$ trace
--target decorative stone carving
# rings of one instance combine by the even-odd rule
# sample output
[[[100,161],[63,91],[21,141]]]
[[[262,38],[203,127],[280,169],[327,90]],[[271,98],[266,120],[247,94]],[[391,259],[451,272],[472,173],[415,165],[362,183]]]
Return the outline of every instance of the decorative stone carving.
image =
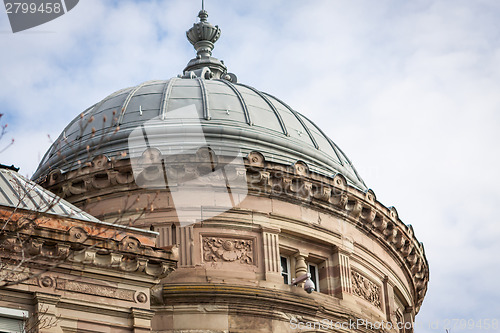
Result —
[[[373,204],[374,204],[376,200],[376,196],[373,190],[370,189],[365,192],[365,200]]]
[[[100,285],[87,283],[78,281],[66,280],[58,280],[57,285],[58,289],[80,293],[99,296],[111,298],[115,298],[128,301],[137,301],[135,296],[136,292],[132,290],[119,288]]]
[[[344,193],[335,193],[331,195],[331,200],[330,200],[332,204],[341,209],[345,209],[346,206],[348,202],[348,196]]]
[[[105,188],[117,184],[128,184],[133,182],[134,180],[130,164],[126,165],[122,162],[111,159],[104,155],[98,155],[90,162],[78,169],[67,173],[63,173],[58,169],[53,171],[43,180],[42,185],[60,194],[63,198],[81,194],[91,191]]]
[[[56,284],[55,280],[53,277],[46,275],[38,278],[38,285],[43,288],[55,288]]]
[[[83,242],[88,238],[87,233],[83,228],[79,227],[73,227],[68,231],[69,235],[69,239],[71,242],[75,242],[79,243]]]
[[[296,174],[301,176],[305,176],[309,174],[309,170],[308,166],[305,162],[301,161],[297,161],[294,165],[294,170]]]
[[[125,251],[138,251],[138,250],[140,246],[140,241],[135,238],[127,236],[128,237],[123,238],[120,245],[120,250]]]
[[[362,209],[362,205],[360,200],[354,200],[352,201],[348,201],[347,208],[347,210],[351,213],[349,214],[355,218],[357,218],[360,216]]]
[[[135,301],[138,303],[146,303],[148,300],[148,296],[143,292],[136,292],[134,296]]]
[[[366,300],[376,307],[381,309],[381,292],[380,287],[356,271],[352,271],[352,290],[353,294]]]
[[[70,244],[62,243],[57,243],[56,248],[56,256],[60,258],[65,258],[69,256],[70,254],[70,248],[71,248]]]
[[[336,174],[333,178],[333,182],[335,187],[342,189],[346,189],[347,185],[347,181],[345,177],[341,174]]]
[[[33,240],[27,244],[26,245],[27,250],[30,255],[35,255],[40,254],[42,249],[43,241],[35,239]]]
[[[0,286],[4,285],[6,282],[10,282],[27,281],[31,274],[30,269],[26,267],[19,267],[16,265],[12,265],[7,263],[2,266],[0,270]]]
[[[389,206],[389,216],[395,221],[399,220],[398,219],[398,215],[397,211],[395,207],[391,206],[390,208]]]
[[[250,152],[247,157],[248,160],[250,165],[262,167],[264,166],[265,159],[263,155],[259,152],[252,151],[254,152]]]
[[[368,208],[363,208],[361,212],[361,217],[369,226],[373,222],[376,216],[376,212],[374,209]]]
[[[203,257],[205,262],[239,262],[243,264],[247,264],[252,265],[254,262],[253,240],[212,237],[205,237],[203,240]]]
[[[387,219],[386,219],[382,216],[378,216],[380,215],[376,216],[373,222],[372,221],[372,226],[382,233],[385,230],[387,226]]]
[[[330,187],[326,186],[323,184],[313,184],[312,187],[313,197],[316,199],[323,201],[329,201],[332,194],[332,191]]]

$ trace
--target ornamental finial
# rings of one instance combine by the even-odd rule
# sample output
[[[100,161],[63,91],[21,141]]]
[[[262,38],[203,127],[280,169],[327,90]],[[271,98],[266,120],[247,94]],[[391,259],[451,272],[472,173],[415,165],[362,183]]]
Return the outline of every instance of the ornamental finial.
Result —
[[[214,47],[214,43],[218,40],[220,36],[221,30],[218,26],[214,26],[207,21],[208,13],[203,9],[199,12],[198,17],[200,18],[200,22],[194,24],[193,27],[186,32],[187,37],[190,42],[196,50],[199,57],[209,57],[212,55],[212,51]]]
[[[221,30],[217,25],[213,25],[207,21],[208,15],[207,11],[204,8],[204,1],[202,1],[202,9],[199,11],[198,16],[200,21],[194,24],[186,33],[187,38],[194,47],[197,53],[196,58],[190,60],[190,61],[184,70],[184,76],[188,75],[191,76],[190,72],[196,71],[203,71],[203,68],[207,68],[210,73],[205,75],[208,78],[224,78],[227,74],[227,70],[222,61],[212,57],[212,51],[214,48],[214,43],[220,38]],[[199,73],[194,73],[194,75],[201,75],[201,72]]]

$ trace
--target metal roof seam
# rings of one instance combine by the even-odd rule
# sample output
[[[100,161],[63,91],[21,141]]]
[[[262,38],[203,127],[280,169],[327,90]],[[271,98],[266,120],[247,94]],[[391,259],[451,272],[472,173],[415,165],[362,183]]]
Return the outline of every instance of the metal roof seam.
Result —
[[[171,93],[173,85],[177,79],[178,78],[171,78],[164,86],[164,88],[162,92],[161,103],[159,112],[162,120],[165,120],[168,106],[169,97]]]
[[[241,105],[246,119],[246,123],[251,126],[253,125],[249,111],[246,103],[242,95],[232,83],[226,80],[218,80],[218,81],[223,83],[230,87],[231,89],[236,95]]]
[[[277,98],[276,97],[266,93],[263,93],[273,98],[279,102],[283,105],[294,115],[306,132],[307,133],[315,148],[319,150],[319,146],[309,129],[300,117],[298,112],[296,111],[287,104],[281,100]]]
[[[250,86],[244,84],[238,83],[237,85],[243,86],[257,94],[260,97],[264,100],[271,109],[275,115],[282,129],[283,133],[287,136],[289,136],[289,134],[285,124],[279,112],[275,106],[263,93],[256,89]]]
[[[153,82],[155,81],[146,81],[137,86],[129,93],[122,106],[120,114],[118,121],[118,125],[121,125],[122,122],[128,106],[132,98],[137,91],[141,88],[148,83]]]
[[[211,119],[209,109],[208,96],[206,87],[204,82],[203,79],[199,78],[197,78],[198,83],[199,81],[199,86],[201,91],[202,101],[203,112],[203,116],[205,120],[209,120]]]

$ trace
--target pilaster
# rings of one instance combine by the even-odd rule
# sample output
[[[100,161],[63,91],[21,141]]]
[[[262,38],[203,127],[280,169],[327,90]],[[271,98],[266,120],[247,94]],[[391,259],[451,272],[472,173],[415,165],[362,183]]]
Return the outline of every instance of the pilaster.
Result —
[[[333,265],[332,269],[333,273],[333,294],[337,297],[343,299],[345,294],[352,294],[352,285],[350,263],[350,258],[351,252],[344,250],[345,249],[336,248],[333,255]]]
[[[34,292],[35,310],[35,324],[37,327],[39,333],[57,333],[62,331],[58,324],[59,316],[57,308],[57,304],[59,303],[61,296],[56,294],[43,293],[39,292]]]
[[[193,264],[194,239],[194,234],[193,225],[178,228],[179,232],[180,245],[179,252],[179,266],[192,266]]]
[[[261,227],[262,239],[264,258],[264,264],[265,280],[272,280],[281,281],[281,267],[280,260],[279,241],[279,237],[280,229],[276,228],[265,227]]]
[[[132,324],[134,333],[143,333],[151,331],[151,321],[156,311],[151,310],[136,308],[131,308],[131,317],[133,322]]]
[[[386,275],[383,280],[383,291],[385,307],[384,309],[386,314],[386,320],[389,321],[396,321],[396,318],[394,314],[395,312],[394,291],[393,286],[389,283],[389,279]]]

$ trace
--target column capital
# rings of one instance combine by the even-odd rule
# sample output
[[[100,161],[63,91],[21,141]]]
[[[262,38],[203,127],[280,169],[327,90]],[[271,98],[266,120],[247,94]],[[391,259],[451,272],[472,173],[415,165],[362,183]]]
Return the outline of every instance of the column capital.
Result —
[[[37,303],[55,305],[60,301],[61,295],[56,294],[52,294],[39,292],[35,292],[34,295],[34,299],[35,299]]]
[[[264,232],[276,234],[279,234],[281,231],[282,230],[278,227],[266,226],[262,226],[261,224],[260,229],[263,233]]]
[[[309,255],[309,252],[304,251],[300,250],[297,251],[297,252],[292,255],[297,259],[300,257],[301,257],[305,260]]]

